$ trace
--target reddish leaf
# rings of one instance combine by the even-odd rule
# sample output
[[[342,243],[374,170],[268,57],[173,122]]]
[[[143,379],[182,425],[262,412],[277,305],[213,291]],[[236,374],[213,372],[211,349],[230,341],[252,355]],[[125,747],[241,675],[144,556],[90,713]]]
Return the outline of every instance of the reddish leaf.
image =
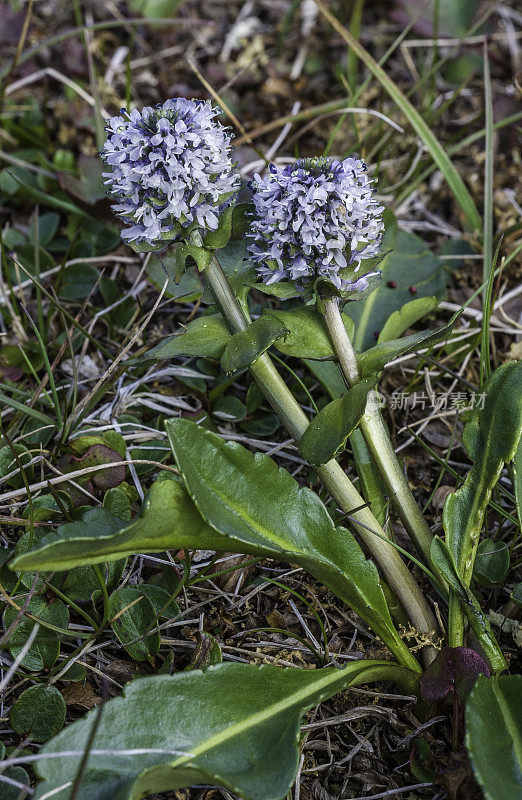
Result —
[[[423,698],[428,701],[435,702],[444,700],[449,695],[455,696],[458,701],[465,702],[479,675],[483,674],[489,677],[490,673],[487,663],[476,651],[467,647],[444,647],[437,655],[435,659],[425,671],[421,679],[421,693]]]
[[[24,10],[16,11],[12,8],[10,3],[6,2],[0,2],[0,45],[17,45],[19,41],[23,28],[26,13]]]
[[[82,468],[99,465],[110,464],[121,462],[121,455],[116,451],[106,445],[94,444],[87,450],[78,463],[78,467]],[[90,479],[95,486],[100,489],[105,490],[116,487],[125,480],[126,470],[125,466],[120,464],[119,466],[107,468],[90,474]]]
[[[440,0],[437,29],[436,34],[443,37],[464,36],[471,26],[481,0]],[[415,0],[395,0],[395,7],[391,12],[391,18],[403,26],[414,20],[413,30],[422,36],[431,37],[435,35],[434,22],[433,3],[425,4],[423,9]]]
[[[7,361],[0,356],[0,379],[4,380],[8,380],[14,383],[18,381],[22,378],[24,374],[23,370],[16,366],[12,366],[5,362]]]

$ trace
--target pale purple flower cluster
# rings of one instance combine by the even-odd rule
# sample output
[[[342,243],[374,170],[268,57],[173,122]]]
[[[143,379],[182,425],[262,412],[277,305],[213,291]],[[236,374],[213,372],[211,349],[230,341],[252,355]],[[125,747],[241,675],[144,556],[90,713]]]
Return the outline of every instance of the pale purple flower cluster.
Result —
[[[196,228],[215,230],[218,226],[219,207],[237,190],[239,184],[230,156],[230,137],[223,126],[214,119],[218,112],[210,103],[176,98],[155,107],[147,107],[129,112],[122,108],[121,116],[112,117],[107,124],[107,140],[101,153],[103,160],[112,168],[112,172],[104,173],[109,191],[116,199],[115,212],[130,225],[121,235],[125,240],[155,244]]]
[[[378,255],[384,228],[382,217],[383,207],[376,201],[365,163],[359,158],[350,157],[340,161],[320,157],[298,160],[294,164],[283,167],[271,165],[265,178],[256,174],[253,181],[255,214],[249,235],[252,239],[249,249],[261,279],[268,284],[283,281],[292,281],[303,287],[313,285],[318,278],[323,278],[341,291],[363,291],[368,288],[371,278],[379,275],[379,270],[374,269],[362,275],[361,261]]]

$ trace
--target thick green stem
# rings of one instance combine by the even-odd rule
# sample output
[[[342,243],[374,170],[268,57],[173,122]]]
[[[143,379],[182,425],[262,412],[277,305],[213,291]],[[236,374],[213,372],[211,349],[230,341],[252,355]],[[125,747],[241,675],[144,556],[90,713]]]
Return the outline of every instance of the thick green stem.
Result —
[[[336,461],[331,461],[316,469],[317,474],[341,508],[348,514],[355,529],[379,565],[384,576],[402,604],[411,622],[420,633],[425,635],[437,631],[437,623],[419,587],[396,549],[386,540],[387,536],[369,509],[365,507],[363,499]],[[265,352],[250,367],[250,371],[267,399],[297,444],[309,423],[308,419],[274,366],[269,356]],[[249,321],[236,298],[217,260],[213,260],[205,272],[205,278],[212,291],[230,331],[234,333],[248,328]],[[404,664],[407,652],[410,666],[413,657],[405,646],[401,659]]]
[[[433,536],[411,491],[406,478],[396,455],[380,410],[373,404],[368,404],[360,423],[360,427],[369,450],[393,505],[409,536],[426,564],[430,563],[430,547]],[[356,355],[342,320],[337,299],[333,297],[325,300],[325,321],[345,380],[350,387],[359,381],[360,375]]]
[[[449,600],[448,629],[448,644],[452,647],[458,647],[464,645],[464,611],[460,602],[457,596],[454,592],[450,591]]]

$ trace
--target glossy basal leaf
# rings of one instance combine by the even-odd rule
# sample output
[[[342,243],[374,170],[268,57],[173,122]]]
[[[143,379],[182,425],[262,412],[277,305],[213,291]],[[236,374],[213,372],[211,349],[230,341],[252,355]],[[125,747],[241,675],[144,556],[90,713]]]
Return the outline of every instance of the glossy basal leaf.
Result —
[[[6,767],[2,773],[6,778],[16,782],[15,784],[8,784],[5,782],[1,782],[2,794],[2,800],[20,800],[20,797],[24,796],[19,785],[26,786],[29,792],[31,789],[31,781],[27,772],[21,767],[16,765]]]
[[[70,570],[66,573],[61,572],[54,575],[49,582],[74,602],[89,602],[94,592],[99,591],[100,586],[94,570],[88,565]],[[107,563],[102,570],[103,577],[109,592],[117,586],[121,577],[126,564],[126,558],[113,562]]]
[[[365,377],[370,374],[381,371],[387,363],[401,356],[414,351],[429,347],[448,338],[459,315],[455,315],[448,324],[440,328],[416,333],[396,339],[382,341],[358,355],[358,362],[362,376]]]
[[[466,744],[476,778],[483,790],[486,800],[514,800],[522,795],[522,675],[487,678],[480,676],[471,693],[466,706]]]
[[[458,573],[465,584],[469,585],[473,569],[474,559],[485,513],[492,491],[498,480],[504,464],[511,461],[515,455],[522,431],[522,362],[508,362],[497,368],[480,391],[484,396],[483,408],[478,405],[474,410],[470,420],[465,427],[463,437],[466,448],[473,464],[464,484],[455,492],[449,495],[445,503],[443,514],[443,522],[447,543],[452,553]]]
[[[347,530],[335,527],[324,505],[317,495],[305,487],[301,488],[289,473],[264,454],[254,454],[236,443],[226,442],[217,435],[202,429],[192,422],[180,418],[167,421],[166,426],[170,443],[189,492],[204,520],[229,540],[229,548],[239,552],[259,552],[296,563],[326,585],[365,619],[393,652],[399,643],[403,653],[403,645],[392,622],[375,565],[366,559],[355,539]]]
[[[132,658],[137,661],[150,660],[159,653],[160,639],[155,608],[147,594],[141,591],[136,587],[127,586],[114,590],[109,599],[109,614],[111,626],[119,641]]]
[[[334,359],[334,353],[323,316],[313,307],[302,305],[290,310],[268,310],[263,313],[274,316],[290,331],[285,338],[276,343],[276,348],[286,355],[295,357],[315,359]],[[353,338],[353,322],[347,314],[341,314],[349,336]]]
[[[277,414],[260,411],[242,422],[240,427],[245,432],[254,437],[261,437],[272,436],[281,426],[280,420]]]
[[[152,348],[143,356],[139,360],[144,362],[149,361],[159,361],[171,359],[181,355],[215,359],[220,359],[231,336],[221,315],[217,314],[198,317],[189,323],[183,332],[169,338]]]
[[[166,474],[152,485],[135,520],[130,525],[117,520],[107,511],[99,508],[89,510],[80,521],[65,524],[41,540],[36,548],[14,559],[10,567],[15,570],[65,571],[75,567],[112,561],[141,552],[162,552],[176,547],[218,550],[230,547],[229,540],[215,532],[204,522],[181,484]]]
[[[53,239],[57,231],[60,220],[60,216],[54,212],[50,212],[39,215],[38,218],[34,217],[28,235],[28,241],[33,244],[37,243],[44,248],[48,246]],[[38,228],[38,235],[36,235],[36,227]],[[36,220],[38,221],[38,225],[36,226]]]
[[[221,526],[223,532],[219,532],[202,518],[183,486],[166,473],[153,484],[136,519],[129,526],[117,522],[105,509],[90,509],[80,522],[68,523],[42,539],[36,548],[13,560],[12,568],[18,570],[64,571],[74,567],[111,561],[137,553],[189,548],[233,552],[266,556],[298,564],[320,580],[359,613],[398,657],[409,658],[408,651],[392,623],[374,563],[366,560],[358,544],[348,531],[335,527],[320,499],[307,489],[300,489],[294,479],[266,456],[254,456],[241,446],[232,446],[231,456],[237,456],[251,471],[245,482],[254,484],[258,518],[252,528],[249,524],[248,508],[241,509],[231,525]],[[246,490],[233,462],[225,469],[229,448],[218,436],[208,441],[204,439],[198,449],[199,458],[208,459],[204,465],[216,476],[219,468],[223,486],[233,499],[245,496]],[[178,423],[183,422],[201,434],[204,430],[185,420],[172,420],[168,423],[171,441],[179,449],[183,442]],[[209,484],[204,501],[217,504]],[[189,450],[195,460],[196,450]]]
[[[415,674],[388,662],[356,661],[343,670],[332,668],[314,670],[284,669],[269,665],[219,664],[204,671],[192,670],[172,675],[158,675],[135,680],[125,686],[123,696],[115,698],[105,704],[75,800],[141,800],[149,795],[199,784],[219,785],[248,800],[281,800],[293,784],[298,766],[301,716],[310,708],[347,687],[376,679],[384,674],[391,680],[398,680],[404,691],[411,692],[415,685]],[[68,800],[71,782],[77,773],[81,756],[47,758],[38,762],[37,770],[42,780],[36,791],[35,800],[52,794],[53,800]],[[85,750],[97,712],[93,711],[71,725],[42,749],[45,754]]]
[[[88,468],[103,465],[118,464],[118,466],[100,470],[90,475],[90,479],[95,487],[106,491],[119,485],[125,480],[126,472],[126,467],[121,464],[122,457],[120,453],[104,444],[95,444],[90,447],[78,461],[78,469]]]
[[[368,392],[376,386],[377,376],[372,376],[364,379],[353,386],[340,398],[334,400],[321,409],[313,419],[304,433],[299,443],[299,452],[303,459],[313,466],[322,465],[331,459],[339,449],[343,447],[348,437],[356,427],[365,410]]]
[[[437,297],[426,296],[417,298],[408,302],[399,309],[393,312],[386,321],[380,333],[377,341],[379,343],[399,338],[403,335],[405,331],[436,308],[439,302]]]
[[[228,395],[219,397],[212,407],[212,415],[222,421],[227,422],[236,422],[244,420],[247,414],[247,410],[245,405],[239,398]]]
[[[274,315],[263,315],[251,323],[246,330],[234,334],[227,343],[221,359],[221,365],[225,372],[230,375],[249,366],[276,341],[286,336],[289,331]]]
[[[158,618],[167,619],[171,619],[179,615],[180,609],[177,603],[172,597],[166,589],[159,585],[151,583],[137,585],[138,591],[146,595],[151,602],[155,612]]]
[[[103,500],[103,507],[116,517],[124,521],[130,521],[132,514],[129,495],[120,487],[116,487],[108,490],[105,494]]]
[[[354,347],[359,353],[374,345],[391,314],[401,309],[414,298],[431,297],[441,298],[445,291],[445,277],[442,263],[415,234],[403,232],[391,225],[386,231],[383,241],[383,250],[391,250],[380,263],[379,267],[382,271],[382,283],[369,297],[360,302],[351,304],[345,309],[355,323]]]

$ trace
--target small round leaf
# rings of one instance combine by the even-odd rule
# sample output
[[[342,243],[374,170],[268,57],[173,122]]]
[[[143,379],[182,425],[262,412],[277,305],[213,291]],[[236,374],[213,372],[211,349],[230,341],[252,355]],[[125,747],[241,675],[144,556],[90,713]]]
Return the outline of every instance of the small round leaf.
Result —
[[[10,714],[10,723],[14,731],[22,736],[28,736],[35,741],[40,742],[48,741],[60,731],[64,725],[66,713],[66,705],[60,692],[54,687],[50,687],[39,684],[26,689],[12,706]]]

